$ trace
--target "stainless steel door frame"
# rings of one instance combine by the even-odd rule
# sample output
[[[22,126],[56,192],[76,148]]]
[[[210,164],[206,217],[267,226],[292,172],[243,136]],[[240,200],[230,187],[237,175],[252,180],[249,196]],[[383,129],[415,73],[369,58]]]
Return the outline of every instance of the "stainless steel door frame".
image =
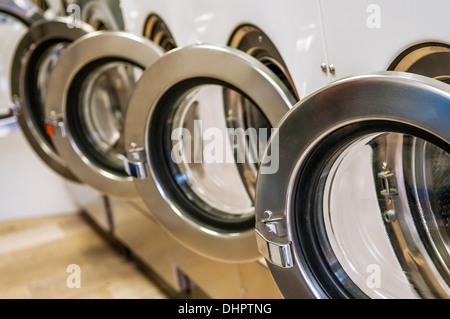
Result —
[[[181,83],[203,79],[205,83],[217,81],[227,84],[245,93],[260,109],[274,127],[296,101],[277,77],[265,66],[254,58],[237,49],[208,45],[196,45],[179,49],[172,50],[150,67],[143,75],[130,100],[126,125],[126,143],[128,150],[128,157],[136,186],[142,198],[161,224],[178,240],[184,245],[205,257],[227,262],[248,262],[261,258],[257,249],[252,226],[243,231],[222,231],[192,217],[188,211],[175,202],[172,195],[162,185],[155,173],[162,168],[155,165],[149,155],[161,152],[153,149],[150,140],[153,136],[161,140],[161,136],[152,133],[152,121],[161,125],[161,120],[156,115],[156,109],[161,98],[172,88]]]
[[[18,19],[28,26],[39,20],[44,19],[42,11],[36,6],[31,2],[27,1],[23,1],[5,0],[0,3],[0,12],[5,13],[14,17]]]
[[[33,81],[37,75],[39,66],[38,61],[47,48],[58,43],[68,42],[69,43],[94,30],[89,26],[83,23],[81,28],[69,28],[67,24],[70,20],[63,18],[49,21],[45,20],[41,20],[33,24],[29,31],[22,39],[17,48],[12,65],[11,82],[11,93],[17,118],[21,128],[27,139],[34,150],[48,166],[65,178],[74,181],[78,180],[72,173],[65,163],[57,153],[47,137],[43,120],[36,116],[36,112],[43,113],[43,106],[34,92],[36,83]]]
[[[2,1],[0,4],[0,14],[18,21],[24,26],[24,29],[28,29],[33,23],[38,21],[44,19],[42,11],[37,7],[30,2],[26,1],[19,2],[10,0],[8,1]],[[15,121],[13,110],[11,109],[10,90],[9,84],[8,87],[4,89],[4,97],[7,104],[2,106],[0,117],[5,118],[13,117]],[[3,61],[5,70],[9,70],[12,62],[12,56],[10,61]],[[9,83],[10,80],[10,71],[4,76]],[[16,40],[19,41],[22,36],[22,33],[18,34]],[[15,47],[10,47],[11,53],[15,50]],[[4,22],[8,23],[8,21],[1,21]],[[7,59],[4,56],[3,59]],[[5,46],[8,44],[4,44]]]
[[[99,61],[124,61],[145,69],[161,56],[163,52],[159,47],[147,39],[122,32],[114,31],[99,31],[86,36],[72,44],[61,58],[53,71],[49,81],[52,93],[48,95],[45,110],[47,121],[54,126],[55,130],[51,138],[58,152],[73,172],[81,181],[102,192],[109,195],[128,198],[138,196],[132,178],[125,175],[120,175],[99,164],[85,153],[80,147],[81,143],[70,129],[68,114],[72,110],[68,103],[75,100],[76,96],[69,96],[69,91],[73,85],[78,85],[77,76],[90,66]]]
[[[308,248],[300,240],[315,232],[303,229],[314,223],[314,217],[306,207],[314,207],[313,199],[308,197],[309,192],[316,192],[300,182],[298,177],[312,172],[314,164],[305,168],[316,148],[334,132],[343,132],[342,138],[346,137],[344,129],[352,126],[357,136],[372,125],[382,132],[385,126],[392,129],[398,126],[412,134],[423,134],[439,141],[441,147],[448,148],[450,144],[450,133],[448,122],[450,115],[450,87],[442,82],[418,75],[396,72],[382,72],[373,74],[361,75],[337,81],[317,91],[296,105],[278,125],[280,169],[274,174],[264,174],[259,176],[257,188],[257,222],[256,231],[259,249],[268,261],[273,276],[285,298],[324,298],[365,297],[361,291],[349,290],[352,285],[339,284],[340,279],[346,280],[345,272],[339,271],[339,280],[333,272],[340,269],[337,262],[332,270],[319,251],[320,243],[316,242],[316,246],[309,242]],[[344,139],[338,140],[333,143],[344,143]],[[296,207],[302,203],[303,211]],[[386,191],[380,194],[390,195]],[[324,232],[317,229],[317,234]],[[271,147],[269,143],[268,153]]]

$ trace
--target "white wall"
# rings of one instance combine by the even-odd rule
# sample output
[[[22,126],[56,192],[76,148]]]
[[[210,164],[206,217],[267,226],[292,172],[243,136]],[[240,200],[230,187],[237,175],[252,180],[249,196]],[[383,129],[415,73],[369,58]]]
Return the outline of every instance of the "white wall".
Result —
[[[13,219],[38,217],[56,214],[71,213],[77,211],[76,206],[66,187],[64,180],[47,166],[34,152],[28,144],[20,129],[17,125],[2,125],[0,120],[0,221]]]

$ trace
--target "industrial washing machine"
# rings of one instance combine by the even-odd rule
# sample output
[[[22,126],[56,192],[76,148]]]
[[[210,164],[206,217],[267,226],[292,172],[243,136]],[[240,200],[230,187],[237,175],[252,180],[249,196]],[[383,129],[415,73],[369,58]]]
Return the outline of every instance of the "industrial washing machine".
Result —
[[[76,39],[94,30],[90,25],[80,22],[80,28],[69,28],[70,19],[61,17],[50,20],[42,19],[34,23],[20,41],[15,52],[11,68],[11,88],[12,110],[16,116],[21,129],[31,147],[44,163],[69,183],[78,184],[78,180],[72,173],[55,149],[46,131],[44,109],[48,80],[54,66],[62,52]],[[104,210],[103,199],[100,194],[96,194],[87,188],[83,187],[84,204],[82,208],[96,215],[102,214]]]
[[[80,21],[91,25],[94,30],[111,31],[120,31],[124,29],[124,23],[119,0],[110,0],[106,1],[96,0],[73,0],[66,3],[66,9],[69,4],[78,6],[75,10],[79,10]],[[99,226],[102,231],[108,233],[112,232],[111,202],[108,196],[85,184],[81,183],[73,183],[69,181],[66,183],[66,187],[69,191],[77,204],[95,224],[94,225]],[[75,11],[70,11],[68,6],[67,14],[75,13]],[[78,21],[72,21],[75,23]]]
[[[329,64],[324,67],[333,82],[310,95],[296,105],[282,121],[274,138],[274,150],[270,144],[266,152],[279,151],[279,170],[273,174],[260,174],[257,187],[257,218],[256,231],[259,249],[269,262],[271,272],[285,298],[446,298],[450,297],[449,246],[449,213],[450,157],[448,120],[450,113],[449,63],[450,59],[447,11],[449,4],[442,0],[429,3],[414,1],[404,4],[387,2],[349,1],[337,3],[320,1]]]
[[[255,103],[266,117],[282,109],[282,103],[271,102],[271,110],[264,108],[264,104],[269,98],[259,100],[258,95],[268,92],[267,82],[280,86],[287,82],[265,76],[265,84],[257,82],[258,76],[248,71],[240,70],[236,61],[228,67],[227,62],[232,60],[227,48],[206,44],[191,46],[170,52],[146,71],[132,96],[127,123],[126,139],[130,164],[129,170],[136,179],[137,188],[147,205],[155,214],[164,227],[177,239],[192,250],[208,258],[223,261],[236,261],[240,258],[251,258],[253,249],[245,250],[249,246],[244,243],[245,231],[238,233],[239,228],[251,230],[252,226],[243,224],[246,217],[244,211],[250,212],[249,198],[244,198],[246,194],[251,194],[250,172],[253,168],[237,166],[235,173],[241,180],[241,184],[234,180],[232,170],[224,169],[219,165],[204,166],[200,158],[197,162],[190,143],[197,138],[192,135],[182,135],[183,131],[196,132],[195,121],[204,120],[213,128],[219,125],[211,120],[219,115],[203,110],[201,100],[220,106],[222,97],[215,100],[207,93],[202,96],[202,90],[208,85],[220,87],[226,83],[226,90],[232,90],[234,97],[246,106],[247,115],[251,113],[251,103]],[[398,34],[397,46],[403,46],[403,52],[387,45],[392,40],[387,40],[393,29],[383,31],[384,37],[372,32],[373,45],[377,44],[391,54],[380,63],[382,54],[378,54],[374,47],[369,46],[374,59],[366,63],[359,71],[391,70],[422,73],[426,62],[431,69],[434,60],[439,60],[437,64],[439,70],[423,74],[444,81],[448,81],[447,72],[440,69],[446,60],[445,25],[446,18],[442,17],[439,21],[443,21],[436,33],[436,25],[421,29],[420,33],[412,33],[413,25]],[[354,8],[364,8],[363,19],[352,11],[352,3],[341,7],[339,11],[328,2],[316,2],[315,13],[319,14],[316,22],[323,25],[323,39],[328,54],[316,68],[316,72],[322,72],[326,79],[334,80],[349,70],[338,57],[349,63],[347,51],[330,36],[343,22],[336,17],[332,20],[327,18],[327,13],[346,12],[337,16],[345,22],[351,21],[347,16],[364,23],[369,33],[377,29],[376,13],[379,7],[358,5]],[[258,221],[264,220],[265,229],[259,222],[257,236],[260,251],[272,263],[278,263],[282,266],[292,267],[290,254],[283,255],[292,244],[285,245],[283,238],[280,245],[272,244],[271,237],[277,230],[281,235],[288,226],[278,221],[283,210],[276,214],[268,209],[258,215]],[[209,181],[214,178],[218,181],[228,180],[236,188],[228,190]],[[249,80],[258,88],[254,93],[240,82],[238,78]],[[285,163],[272,162],[271,156],[266,156],[263,162],[274,163],[277,172]],[[159,87],[150,87],[150,78],[159,74]],[[233,123],[225,124],[249,125],[237,116]],[[417,3],[412,3],[418,15],[422,15],[427,10],[421,10]],[[173,73],[165,79],[164,70],[172,67]],[[272,137],[272,145],[277,145],[279,135]],[[275,175],[263,164],[261,171],[269,170],[268,176]],[[277,148],[269,148],[268,154],[276,154]],[[267,120],[254,111],[255,119]],[[241,97],[244,93],[252,98],[247,101]],[[308,42],[297,41],[298,45],[308,46]],[[388,13],[401,12],[388,7]],[[276,183],[268,183],[267,189],[272,189]],[[303,90],[308,93],[321,86]],[[145,126],[145,134],[136,130]],[[397,75],[389,73],[395,83]],[[368,51],[359,58],[371,56]],[[341,30],[340,37],[349,35]],[[162,197],[153,197],[157,191]],[[317,84],[325,79],[318,77]],[[208,17],[216,22],[213,14]],[[239,213],[232,213],[237,206]],[[354,32],[360,29],[348,27]],[[233,199],[226,203],[227,196]],[[362,242],[350,238],[351,242]],[[262,121],[250,125],[266,123]],[[177,148],[178,154],[171,152]],[[440,258],[438,253],[432,258]],[[286,146],[287,151],[295,152]],[[422,40],[426,45],[418,44]],[[307,59],[299,63],[308,63]],[[334,92],[332,86],[328,92]],[[285,159],[280,154],[280,161]],[[415,49],[420,49],[420,55]],[[265,198],[265,193],[259,197]],[[228,209],[228,214],[222,214]]]
[[[448,119],[450,115],[450,86],[431,78],[401,72],[387,72],[361,75],[339,80],[316,92],[297,105],[281,123],[278,130],[279,170],[274,174],[260,174],[257,189],[257,221],[256,230],[259,249],[269,262],[272,273],[285,298],[449,298],[448,250],[449,228],[448,212],[450,164]]]
[[[11,68],[14,52],[20,40],[33,23],[43,19],[43,12],[30,2],[26,1],[15,2],[11,1],[0,1],[0,27],[2,36],[0,58],[0,128],[1,147],[3,150],[1,160],[1,168],[2,183],[1,200],[3,204],[0,210],[2,220],[16,218],[22,218],[29,217],[31,213],[35,216],[57,213],[72,212],[75,208],[68,193],[64,190],[62,181],[58,175],[44,165],[29,147],[17,124],[17,120],[10,111],[11,104],[10,85],[10,78]],[[21,181],[26,177],[27,182],[16,182]],[[38,195],[36,189],[41,190]],[[43,199],[45,203],[41,204]]]
[[[59,155],[49,137],[45,121],[44,110],[48,81],[50,75],[59,58],[70,44],[80,37],[94,31],[94,27],[102,28],[123,26],[121,16],[112,9],[113,2],[108,4],[112,6],[98,5],[91,5],[89,1],[83,1],[83,4],[78,4],[80,11],[93,26],[83,21],[74,21],[70,18],[57,16],[53,19],[38,19],[22,37],[17,46],[11,66],[11,87],[12,109],[18,120],[22,131],[36,154],[54,171],[64,178],[65,185],[79,209],[83,210],[89,215],[104,229],[110,229],[110,221],[107,212],[109,205],[108,199],[105,195],[86,185],[81,183]],[[52,10],[56,6],[46,6],[42,3],[43,9]]]
[[[249,267],[241,267],[241,269],[235,265],[216,261],[192,251],[176,240],[163,228],[150,207],[148,207],[141,198],[140,202],[133,202],[134,206],[140,207],[140,213],[130,213],[129,209],[116,210],[113,214],[115,222],[115,235],[129,245],[130,249],[136,253],[148,264],[170,282],[178,283],[178,289],[183,287],[191,291],[201,288],[201,296],[206,295],[213,298],[231,298],[263,296],[260,284],[248,287],[246,273],[254,273],[256,277],[264,275],[264,270],[260,263],[256,269]],[[193,21],[192,10],[192,3],[181,1],[158,1],[145,3],[136,1],[122,1],[122,6],[127,31],[150,39],[159,45],[167,51],[197,42],[194,31],[190,27]],[[156,264],[156,260],[163,260],[167,258],[171,259],[172,267],[165,269]],[[164,72],[170,73],[170,68]],[[275,296],[277,292],[269,296]]]
[[[130,250],[136,257],[146,261],[148,266],[161,277],[171,290],[178,292],[184,288],[184,276],[181,281],[176,275],[175,268],[163,254],[169,255],[173,251],[164,249],[166,242],[159,240],[158,231],[152,224],[147,212],[140,203],[132,178],[128,176],[124,170],[125,149],[123,132],[128,100],[136,83],[146,68],[164,54],[163,49],[146,38],[123,32],[99,31],[85,36],[74,42],[60,58],[53,71],[48,84],[53,88],[52,93],[47,95],[46,108],[47,128],[56,150],[79,179],[99,192],[108,196],[110,230],[111,234]],[[142,242],[146,246],[137,246],[136,238]],[[149,242],[144,242],[141,238],[148,238]],[[138,217],[139,223],[132,223]]]
[[[123,194],[119,196],[107,196],[107,219],[109,223],[108,232],[113,236],[108,239],[118,240],[120,245],[126,247],[131,254],[132,258],[136,260],[151,277],[159,282],[169,295],[177,296],[187,290],[191,285],[188,279],[170,260],[176,244],[156,223],[154,217],[148,210],[140,197]],[[130,1],[120,1],[120,10],[123,14],[123,26],[127,32],[136,36],[148,39],[161,47],[162,52],[173,48],[172,44],[173,40],[168,29],[158,15],[146,16],[145,30],[134,30],[136,22],[136,14],[141,13],[141,10],[135,11],[134,2]],[[111,94],[114,95],[114,86],[110,85]],[[121,77],[112,73],[108,77]],[[194,292],[189,289],[189,296]],[[125,112],[126,106],[121,105]],[[126,103],[122,98],[121,103]],[[125,36],[121,33],[120,37]]]
[[[325,84],[329,77],[319,69],[325,55],[317,3],[311,4],[304,2],[286,1],[285,6],[273,8],[272,4],[258,2],[182,1],[157,1],[146,4],[130,1],[122,1],[125,19],[136,33],[149,35],[147,23],[153,21],[147,17],[159,16],[165,29],[161,32],[171,45],[180,47],[157,61],[159,78],[158,88],[150,92],[151,76],[156,76],[156,71],[148,70],[149,76],[141,80],[131,100],[126,129],[128,156],[131,165],[129,170],[135,177],[142,198],[159,223],[180,243],[188,249],[183,253],[174,254],[176,265],[211,297],[255,298],[264,297],[271,298],[280,296],[256,247],[256,241],[253,233],[254,217],[251,203],[254,199],[254,184],[256,177],[256,165],[240,165],[232,164],[209,166],[207,175],[213,176],[210,183],[206,182],[193,192],[213,193],[210,199],[208,195],[200,199],[201,205],[191,205],[192,193],[176,193],[179,189],[187,186],[161,186],[158,182],[178,178],[174,176],[155,176],[153,172],[162,170],[171,159],[167,154],[150,164],[149,153],[163,152],[156,143],[142,141],[155,127],[179,125],[181,129],[193,129],[193,123],[181,124],[184,120],[193,122],[195,118],[192,105],[203,99],[205,104],[220,103],[222,97],[227,100],[224,106],[228,115],[227,121],[219,107],[210,113],[205,106],[201,116],[212,126],[218,125],[222,128],[246,129],[253,124],[260,128],[269,128],[275,125],[299,98],[294,81],[283,55],[289,56],[289,63],[298,74],[297,81],[304,93]],[[262,88],[257,85],[264,85],[272,99],[284,99],[285,107],[271,108],[269,99],[256,106],[238,92],[256,91]],[[162,120],[154,109],[155,105],[178,104],[177,99],[189,101],[182,107],[177,116],[184,112],[186,117],[177,124],[173,124],[171,114]],[[278,22],[286,18],[286,12],[296,12],[303,8],[302,20],[289,28],[281,29]],[[229,212],[220,212],[227,204],[227,200],[248,204],[244,214]],[[306,74],[311,73],[311,63],[300,62],[307,54],[317,62],[317,72],[306,81]],[[223,208],[210,212],[208,207],[212,201]],[[171,94],[176,97],[170,101],[161,101]],[[253,78],[257,79],[253,85],[245,82]],[[165,133],[164,138],[170,143],[171,136]],[[181,84],[190,81],[191,88]],[[162,132],[158,131],[153,136],[161,136]],[[261,28],[271,33],[270,38]],[[141,125],[147,125],[143,134]],[[143,105],[144,99],[152,102]],[[295,52],[300,58],[295,61]],[[254,10],[255,7],[268,10]],[[177,170],[173,166],[167,170]],[[164,187],[172,187],[168,192]],[[278,50],[276,41],[282,49]],[[176,202],[180,197],[182,202]]]

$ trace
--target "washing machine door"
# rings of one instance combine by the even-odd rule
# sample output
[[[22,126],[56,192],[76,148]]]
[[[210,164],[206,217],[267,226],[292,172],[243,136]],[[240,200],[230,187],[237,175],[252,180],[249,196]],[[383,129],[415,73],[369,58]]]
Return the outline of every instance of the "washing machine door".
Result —
[[[32,2],[26,1],[3,0],[0,4],[0,13],[2,16],[2,23],[10,22],[10,20],[10,17],[16,19],[26,26],[30,26],[34,22],[43,19],[43,12],[36,6]],[[13,19],[11,22],[16,22]]]
[[[21,38],[27,31],[31,24],[42,19],[43,20],[42,11],[40,10],[30,2],[23,1],[19,2],[15,1],[2,1],[0,4],[0,34],[2,34],[1,42],[0,57],[0,118],[12,118],[13,116],[10,111],[11,98],[10,93],[10,83],[9,75],[11,72],[11,65],[15,49]]]
[[[418,75],[396,72],[385,72],[348,78],[336,82],[314,93],[293,108],[280,124],[274,140],[280,142],[276,145],[269,144],[267,153],[279,150],[279,170],[273,174],[260,174],[257,186],[257,215],[256,232],[259,250],[266,258],[273,276],[284,296],[290,298],[450,298],[450,126],[450,86],[440,81]]]
[[[47,129],[55,148],[79,180],[108,195],[131,198],[138,196],[132,180],[124,171],[125,148],[123,131],[128,99],[143,71],[163,54],[162,49],[147,39],[116,31],[99,31],[88,35],[73,43],[61,57],[54,69],[49,80],[49,86],[53,89],[47,96],[45,108],[47,123]]]
[[[271,70],[254,58],[236,49],[202,44],[198,44],[171,51],[146,70],[131,97],[126,122],[125,144],[127,149],[128,173],[134,177],[136,187],[147,206],[167,231],[188,248],[206,257],[227,262],[246,262],[262,257],[257,250],[254,234],[254,189],[259,161],[259,155],[271,134],[271,130],[296,101],[284,84]]]
[[[26,34],[22,38],[16,49],[11,68],[11,94],[13,105],[13,111],[16,115],[21,128],[28,141],[34,150],[48,166],[65,178],[74,181],[78,181],[56,151],[52,142],[46,131],[44,109],[49,76],[60,56],[73,41],[94,30],[89,25],[82,23],[80,28],[69,28],[70,19],[60,18],[54,20],[41,20],[33,24]]]

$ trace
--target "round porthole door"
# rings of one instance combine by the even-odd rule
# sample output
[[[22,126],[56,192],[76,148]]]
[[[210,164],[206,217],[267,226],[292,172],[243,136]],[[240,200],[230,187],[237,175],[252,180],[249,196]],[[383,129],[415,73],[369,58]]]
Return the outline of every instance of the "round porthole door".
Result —
[[[146,68],[164,54],[162,49],[147,39],[116,31],[98,31],[85,36],[72,44],[61,57],[48,80],[53,93],[48,95],[45,108],[47,125],[47,130],[56,149],[78,179],[105,194],[121,197],[138,197],[131,177],[124,171],[125,164],[124,124],[129,98],[137,82]],[[158,82],[157,76],[153,81]]]
[[[295,106],[281,122],[276,133],[274,149],[270,143],[266,152],[279,151],[279,170],[273,174],[260,174],[257,186],[257,217],[256,232],[259,250],[266,258],[275,281],[286,298],[450,298],[450,220],[450,130],[447,122],[450,117],[450,86],[440,81],[419,75],[400,72],[384,72],[353,77],[337,81],[317,91]]]
[[[172,236],[188,248],[206,257],[227,262],[244,262],[262,258],[256,247],[254,232],[254,214],[255,186],[260,156],[271,134],[272,129],[295,102],[295,98],[279,78],[265,65],[249,55],[237,49],[208,45],[195,45],[172,50],[146,70],[131,97],[126,121],[125,140],[128,162],[128,173],[134,177],[136,188],[151,212]]]
[[[30,26],[35,22],[43,19],[42,12],[35,6],[28,2],[6,1],[0,2],[0,32],[2,35],[1,41],[0,60],[0,119],[10,118],[14,121],[11,108],[10,75],[12,62],[15,50],[20,40],[28,30]]]
[[[13,111],[17,116],[21,128],[29,143],[33,149],[48,166],[65,178],[73,181],[77,180],[55,149],[53,144],[46,130],[44,110],[49,78],[59,58],[72,42],[90,32],[94,31],[89,25],[82,23],[80,28],[69,28],[70,20],[63,18],[58,18],[54,20],[41,20],[35,23],[22,38],[16,49],[11,69],[11,93],[13,105]]]

